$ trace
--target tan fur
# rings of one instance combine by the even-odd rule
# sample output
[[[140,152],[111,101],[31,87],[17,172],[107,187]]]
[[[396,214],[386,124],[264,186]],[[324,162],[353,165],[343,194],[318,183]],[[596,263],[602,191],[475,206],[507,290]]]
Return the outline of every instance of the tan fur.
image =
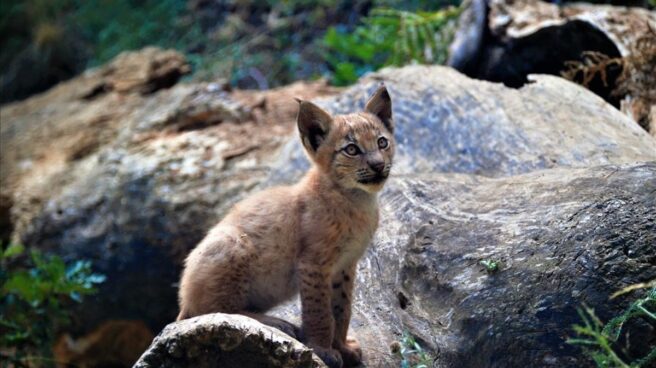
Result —
[[[88,368],[95,367],[131,367],[150,344],[154,337],[151,331],[142,321],[112,320],[105,322],[89,334],[75,340],[68,334],[64,334],[59,337],[53,347],[53,353],[56,364],[58,368],[71,367]]]
[[[314,165],[300,182],[292,186],[273,188],[259,193],[237,204],[189,255],[186,261],[179,292],[180,312],[179,319],[215,312],[245,314],[292,334],[283,321],[261,314],[300,292],[302,305],[302,340],[310,346],[332,367],[359,364],[362,353],[354,340],[346,340],[351,311],[351,301],[357,262],[372,239],[378,223],[377,195],[389,173],[394,153],[394,144],[390,97],[383,85],[368,102],[365,112],[333,117],[310,102],[300,101],[298,123],[302,141]],[[346,152],[348,144],[356,144],[362,153],[350,157]],[[379,148],[381,136],[389,142],[387,147]]]

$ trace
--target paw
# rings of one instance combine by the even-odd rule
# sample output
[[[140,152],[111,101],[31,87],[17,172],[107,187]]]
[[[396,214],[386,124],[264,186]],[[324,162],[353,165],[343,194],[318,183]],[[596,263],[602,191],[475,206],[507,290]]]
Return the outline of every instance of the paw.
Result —
[[[342,357],[339,351],[332,349],[328,349],[319,347],[315,347],[311,346],[315,354],[330,368],[342,368],[343,364]]]
[[[351,338],[347,338],[346,342],[337,348],[341,355],[343,361],[344,367],[354,367],[360,365],[362,361],[362,351],[359,344],[355,339]]]

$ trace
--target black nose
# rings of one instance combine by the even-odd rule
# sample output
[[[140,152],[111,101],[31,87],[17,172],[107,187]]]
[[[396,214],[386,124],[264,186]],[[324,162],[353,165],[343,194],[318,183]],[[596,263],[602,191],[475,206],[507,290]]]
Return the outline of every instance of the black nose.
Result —
[[[382,161],[376,161],[374,162],[370,162],[368,163],[371,169],[377,173],[382,173],[385,167],[385,163]]]

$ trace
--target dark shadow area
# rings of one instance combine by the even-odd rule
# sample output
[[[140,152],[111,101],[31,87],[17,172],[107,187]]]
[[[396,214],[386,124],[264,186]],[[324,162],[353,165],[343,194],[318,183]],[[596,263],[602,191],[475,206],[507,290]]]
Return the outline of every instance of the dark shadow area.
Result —
[[[8,195],[0,193],[0,244],[8,244],[13,230],[13,225],[11,219],[11,208],[13,204],[12,198]]]
[[[44,47],[30,46],[13,56],[12,60],[6,63],[6,68],[0,74],[0,103],[5,103],[26,98],[36,93],[42,92],[61,82],[74,77],[85,69],[84,52],[75,41],[69,44],[48,45]]]
[[[621,56],[619,52],[611,40],[602,32],[586,22],[576,20],[557,26],[545,27],[530,35],[517,39],[498,39],[491,35],[488,29],[484,27],[481,45],[478,50],[472,50],[456,62],[449,62],[452,66],[469,76],[474,78],[503,83],[508,87],[518,88],[527,83],[527,75],[532,74],[543,74],[560,75],[561,71],[566,70],[566,61],[582,61],[582,53],[587,52],[599,52],[612,58]],[[606,83],[597,76],[589,84],[588,88],[614,106],[619,107],[619,98],[610,94],[621,71],[620,66],[608,70]]]

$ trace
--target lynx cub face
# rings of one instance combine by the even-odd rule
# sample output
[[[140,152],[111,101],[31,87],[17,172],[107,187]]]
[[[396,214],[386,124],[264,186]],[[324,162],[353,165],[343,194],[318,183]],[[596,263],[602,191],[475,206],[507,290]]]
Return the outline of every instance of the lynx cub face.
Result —
[[[390,96],[385,88],[381,88],[374,94],[365,108],[365,112],[332,117],[317,106],[307,101],[301,101],[298,119],[298,124],[303,143],[311,159],[339,185],[347,189],[359,189],[372,193],[380,191],[389,174],[395,150]]]

